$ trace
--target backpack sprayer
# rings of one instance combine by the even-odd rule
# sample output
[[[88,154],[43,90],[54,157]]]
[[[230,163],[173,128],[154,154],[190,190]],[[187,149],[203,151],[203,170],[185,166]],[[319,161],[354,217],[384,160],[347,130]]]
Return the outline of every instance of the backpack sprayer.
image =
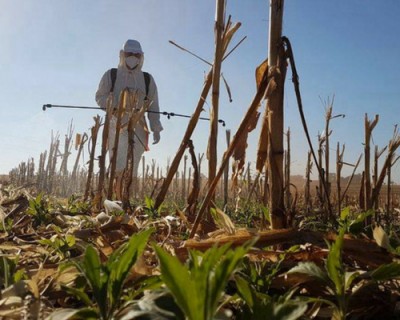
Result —
[[[103,110],[102,108],[98,107],[78,106],[57,105],[51,104],[44,104],[42,108],[43,111],[45,111],[49,108],[59,108],[76,109],[80,109]],[[191,116],[172,112],[160,111],[154,111],[148,110],[145,112],[151,113],[155,113],[166,116],[169,119],[176,116],[176,117],[191,118]],[[224,120],[220,119],[217,121],[222,124],[223,128],[226,125]],[[210,118],[200,117],[199,119],[201,120],[210,121]]]

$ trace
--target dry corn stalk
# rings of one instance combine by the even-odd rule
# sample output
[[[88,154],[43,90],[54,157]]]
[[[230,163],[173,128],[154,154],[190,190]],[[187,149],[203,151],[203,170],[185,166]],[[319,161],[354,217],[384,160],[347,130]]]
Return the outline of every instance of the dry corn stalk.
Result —
[[[122,115],[126,109],[128,88],[121,91],[119,99],[119,103],[118,107],[117,114],[115,137],[110,164],[110,175],[107,196],[108,199],[112,199],[113,196],[114,186],[116,175],[116,168],[118,153],[118,149],[120,133],[122,123]]]
[[[72,153],[70,152],[72,147],[71,142],[73,134],[73,130],[72,121],[70,123],[68,135],[67,133],[65,136],[64,152],[62,155],[62,161],[60,167],[60,171],[61,175],[66,176],[68,175],[68,171],[67,166],[69,155]]]
[[[221,66],[224,52],[223,47],[224,20],[225,14],[225,0],[216,0],[216,18],[214,27],[215,39],[215,46],[214,61],[212,71],[212,106],[210,114],[210,133],[208,145],[207,156],[209,163],[208,181],[212,181],[215,176],[217,164],[217,149],[218,127],[219,101],[220,82]]]
[[[318,192],[318,196],[320,204],[320,207],[322,207],[324,202],[324,196],[325,198],[324,190],[325,186],[324,185],[324,179],[325,173],[324,175],[325,170],[323,167],[323,145],[325,141],[325,136],[318,134],[318,164],[321,169],[321,175],[320,173],[318,177],[319,179]]]
[[[283,160],[283,91],[284,81],[286,74],[286,66],[285,55],[283,46],[282,45],[279,54],[278,66],[269,68],[268,72],[271,78],[269,87],[271,88],[266,92],[267,102],[260,138],[259,147],[267,150],[267,158],[265,164],[265,168],[269,175],[268,180],[269,183],[268,188],[265,188],[265,192],[269,191],[269,197],[265,194],[263,198],[267,201],[263,203],[270,208],[271,216],[271,224],[273,229],[285,227],[284,191]],[[262,154],[259,150],[257,154]]]
[[[40,154],[39,162],[39,166],[37,176],[37,185],[39,190],[44,190],[45,176],[45,166],[47,155],[47,149],[46,151]]]
[[[269,140],[268,133],[269,135],[268,113],[269,111],[266,107],[263,116],[261,128],[258,145],[256,167],[257,171],[262,172],[265,167],[268,153],[268,146]],[[259,86],[264,72],[268,72],[268,60],[265,60],[256,70],[256,79],[257,89]],[[271,83],[269,88],[275,88],[276,86],[275,82]],[[270,93],[266,93],[266,97],[267,95]]]
[[[334,97],[333,97],[331,102],[329,98],[328,98],[325,117],[325,181],[327,193],[328,198],[330,195],[331,189],[329,164],[330,158],[330,149],[329,138],[332,132],[329,128],[330,121],[332,118],[332,111],[333,107]]]
[[[360,155],[355,165],[347,164],[348,165],[353,166],[353,170],[349,180],[342,195],[340,199],[340,200],[342,203],[344,199],[350,186],[353,179],[356,171],[361,161],[362,157],[362,155]]]
[[[199,119],[200,115],[203,110],[204,104],[210,90],[212,82],[212,69],[208,72],[205,83],[196,108],[190,120],[180,146],[172,162],[160,191],[157,196],[155,202],[155,208],[159,208],[159,207],[164,200],[170,184],[175,174],[178,169],[179,165],[188,143],[195,128]],[[233,35],[241,25],[238,23],[229,28],[225,28],[225,34],[223,40],[224,52],[225,52]]]
[[[388,169],[392,164],[392,160],[395,153],[398,148],[399,148],[400,144],[400,137],[399,132],[397,126],[395,126],[393,136],[389,143],[388,148],[388,153],[384,164],[381,170],[381,172],[378,179],[376,187],[372,190],[372,194],[369,202],[368,205],[369,208],[373,208],[375,203],[379,200],[378,199],[384,180]]]
[[[189,212],[189,216],[194,214],[198,199],[200,188],[200,173],[199,171],[193,144],[191,139],[190,141],[189,139],[188,145],[189,153],[191,157],[191,161],[193,169],[193,176],[192,189],[188,197],[187,202],[187,211]]]
[[[244,207],[248,207],[252,200],[251,199],[253,195],[256,191],[257,186],[259,186],[259,182],[261,173],[259,172],[257,172],[254,180],[249,187],[249,191],[247,196],[247,200]]]
[[[141,198],[144,199],[145,195],[145,186],[146,170],[146,160],[145,156],[142,156],[142,183]]]
[[[286,134],[287,142],[287,149],[285,153],[285,207],[290,209],[291,203],[290,182],[290,176],[291,174],[290,169],[291,159],[290,154],[291,156],[290,141],[290,129],[289,127]]]
[[[126,93],[128,101],[128,105],[132,107],[128,114],[129,119],[128,124],[128,140],[129,142],[127,148],[127,161],[125,169],[123,174],[122,191],[122,198],[124,210],[130,207],[129,202],[131,188],[133,177],[133,173],[135,157],[134,150],[134,141],[135,129],[139,121],[143,118],[145,113],[151,104],[150,100],[145,100],[143,104],[139,110],[135,109],[138,101],[138,96],[136,92],[130,92],[130,91]],[[138,161],[139,159],[135,160]]]
[[[50,150],[51,156],[50,158],[50,155],[48,161],[47,182],[48,182],[46,188],[49,193],[53,192],[54,183],[56,179],[56,173],[55,175],[57,163],[57,158],[59,154],[59,146],[60,142],[59,138],[59,134],[57,134],[54,141],[52,139],[51,152]]]
[[[96,195],[95,197],[94,204],[99,210],[102,205],[103,201],[103,197],[105,193],[104,187],[106,178],[106,158],[108,141],[110,121],[112,116],[114,104],[113,103],[113,97],[115,96],[111,92],[107,98],[106,105],[106,112],[104,120],[104,124],[103,128],[102,135],[101,151],[99,157],[99,176]]]
[[[336,156],[336,184],[337,188],[338,208],[338,216],[340,216],[342,206],[341,185],[341,173],[343,166],[344,162],[343,161],[343,157],[345,149],[345,145],[342,146],[342,150],[340,152],[340,145],[338,141],[337,145]]]
[[[269,141],[268,152],[270,192],[269,202],[268,204],[271,216],[271,225],[273,229],[282,228],[286,225],[283,192],[283,151],[284,115],[284,107],[283,103],[284,97],[284,84],[286,75],[287,63],[286,59],[287,57],[283,43],[282,34],[282,27],[284,4],[284,0],[270,0],[270,8],[268,56],[269,75],[276,86],[267,96],[267,108],[270,112],[268,118]]]
[[[369,120],[367,114],[365,114],[365,131],[364,154],[364,160],[365,164],[364,171],[364,193],[365,197],[363,207],[365,210],[372,209],[370,206],[372,202],[371,200],[372,194],[371,188],[370,169],[370,143],[373,130],[377,124],[379,120],[379,115],[376,115],[373,121]]]
[[[263,98],[267,89],[268,84],[269,80],[267,72],[265,73],[256,94],[243,119],[229,147],[225,152],[222,159],[220,167],[213,181],[209,183],[209,187],[206,195],[204,200],[198,213],[193,227],[190,234],[190,239],[194,236],[196,232],[203,215],[208,207],[218,182],[222,175],[225,167],[228,163],[229,159],[233,152],[239,140],[241,135],[245,132],[253,115],[257,110],[259,108],[261,99]]]
[[[98,134],[99,129],[101,125],[101,121],[100,116],[97,115],[94,119],[95,123],[94,125],[91,129],[91,143],[92,143],[89,156],[90,157],[89,164],[88,173],[85,191],[84,196],[84,201],[88,200],[90,190],[92,187],[93,172],[94,166],[94,162],[96,146]]]
[[[185,199],[186,197],[186,173],[187,161],[188,157],[186,154],[184,157],[184,166],[182,174],[182,180],[181,187],[182,185],[181,194],[182,199]]]
[[[84,135],[77,134],[77,136],[76,140],[77,150],[78,150],[74,165],[72,173],[72,179],[77,176],[78,168],[79,163],[83,148],[88,139],[88,137],[87,133],[82,134]]]
[[[392,170],[391,170],[394,165],[400,158],[399,156],[393,160],[390,164],[387,171],[387,194],[386,213],[386,220],[388,223],[391,219],[391,217],[390,215],[392,211],[393,207],[392,186],[391,173]],[[394,154],[392,154],[391,157],[394,157]]]
[[[374,162],[373,178],[372,187],[375,188],[376,188],[378,177],[378,163],[379,159],[386,150],[387,148],[387,146],[386,146],[379,151],[377,144],[375,147]],[[378,209],[378,202],[376,202],[375,207],[376,212]],[[376,219],[377,217],[377,213],[375,213]]]
[[[224,172],[224,182],[223,186],[224,204],[224,208],[227,204],[228,200],[228,192],[229,174],[229,165],[227,165]],[[228,148],[230,143],[231,137],[231,132],[230,130],[226,130],[226,138],[227,146]]]
[[[78,167],[83,148],[88,139],[88,136],[86,132],[82,135],[79,134],[79,138],[76,138],[76,147],[78,147],[78,150],[75,162],[71,176],[72,181],[70,190],[72,193],[74,189],[78,187],[77,179]]]
[[[156,198],[155,203],[155,208],[159,208],[159,207],[164,200],[167,192],[172,180],[174,177],[185,150],[188,142],[197,124],[200,114],[203,110],[204,103],[209,91],[211,86],[212,74],[211,70],[208,74],[197,106],[195,111],[190,120],[184,136],[176,154],[167,173],[167,175]]]
[[[312,204],[311,202],[310,185],[311,179],[310,179],[312,167],[312,162],[311,157],[312,155],[310,151],[309,150],[307,158],[306,173],[305,175],[306,179],[304,191],[304,195],[305,201],[306,210],[308,213],[311,209]]]

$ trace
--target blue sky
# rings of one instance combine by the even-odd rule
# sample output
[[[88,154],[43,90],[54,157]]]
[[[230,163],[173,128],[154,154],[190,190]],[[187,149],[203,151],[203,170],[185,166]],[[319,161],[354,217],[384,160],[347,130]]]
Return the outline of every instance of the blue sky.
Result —
[[[0,173],[6,173],[20,162],[32,157],[38,160],[40,153],[47,149],[53,132],[59,132],[62,139],[72,118],[76,132],[88,131],[97,112],[54,109],[43,112],[41,108],[44,103],[95,106],[94,95],[101,77],[106,70],[117,65],[119,50],[126,39],[133,38],[141,41],[145,56],[144,69],[155,77],[158,87],[161,111],[192,114],[201,91],[205,74],[210,67],[168,43],[172,40],[208,60],[213,61],[215,0],[137,0],[133,1],[77,0],[62,1],[42,0],[0,0],[0,89],[0,135]],[[400,2],[396,0],[375,1],[371,0],[330,1],[326,0],[287,0],[285,4],[283,33],[291,40],[300,77],[300,84],[306,117],[315,146],[318,132],[323,132],[325,108],[323,101],[335,96],[334,114],[345,113],[346,118],[332,120],[331,152],[335,155],[336,142],[346,143],[345,162],[354,162],[363,151],[364,123],[365,112],[372,118],[379,113],[380,120],[373,134],[373,143],[383,148],[391,137],[394,124],[399,122],[400,45],[398,39],[400,32]],[[225,129],[230,129],[234,134],[255,93],[254,69],[267,56],[269,0],[227,1],[227,13],[232,15],[232,21],[242,23],[233,43],[247,35],[246,41],[225,61],[222,70],[232,90],[233,102],[229,103],[226,93],[221,94],[220,117],[226,121],[227,128],[220,126],[219,145],[219,159],[225,149]],[[285,128],[290,127],[292,134],[292,173],[304,174],[307,146],[296,105],[289,68],[285,91]],[[187,124],[187,119],[174,118],[170,120],[162,118],[164,129],[160,143],[145,155],[148,160],[155,159],[163,165],[173,157],[180,143]],[[208,122],[200,122],[194,134],[194,143],[197,154],[205,152],[208,136]],[[259,130],[255,130],[249,139],[248,161],[254,162]],[[400,167],[398,163],[394,168],[398,182]],[[204,114],[206,118],[211,104],[209,99]]]

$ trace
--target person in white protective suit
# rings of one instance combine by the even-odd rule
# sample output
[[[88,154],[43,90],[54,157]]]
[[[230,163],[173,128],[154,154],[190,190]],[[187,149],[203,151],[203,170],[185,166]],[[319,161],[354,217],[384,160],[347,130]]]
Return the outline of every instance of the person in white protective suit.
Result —
[[[151,131],[153,132],[153,144],[157,144],[160,140],[160,133],[163,129],[160,120],[159,108],[157,88],[156,84],[152,76],[148,75],[149,79],[147,89],[145,78],[142,69],[144,58],[144,53],[139,42],[135,40],[127,40],[120,52],[120,61],[116,73],[116,77],[112,81],[112,73],[111,69],[106,71],[101,80],[96,95],[96,102],[102,109],[106,110],[108,98],[112,90],[112,104],[114,108],[118,108],[120,95],[121,91],[127,88],[137,96],[136,102],[134,106],[129,106],[129,108],[136,108],[137,110],[141,108],[146,98],[146,92],[148,89],[147,102],[150,105],[147,113]],[[149,129],[144,116],[138,123],[135,128],[134,137],[134,162],[133,175],[137,177],[138,165],[144,151],[148,151],[148,143]],[[128,133],[127,126],[128,118],[126,114],[122,119],[123,128],[120,133],[117,156],[117,164],[116,168],[117,174],[121,173],[125,168],[127,162],[128,138]],[[108,148],[111,159],[115,138],[117,117],[114,114],[110,122],[110,127],[108,141]],[[113,91],[111,86],[114,85]]]

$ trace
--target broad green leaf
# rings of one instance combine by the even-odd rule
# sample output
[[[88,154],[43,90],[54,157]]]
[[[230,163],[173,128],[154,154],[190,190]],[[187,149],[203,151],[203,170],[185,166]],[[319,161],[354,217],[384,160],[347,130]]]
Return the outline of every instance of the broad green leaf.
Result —
[[[82,290],[71,287],[65,286],[66,285],[61,285],[61,288],[67,292],[68,293],[74,296],[80,300],[88,306],[92,306],[93,304],[92,302],[86,293]]]
[[[197,292],[195,287],[191,279],[191,275],[188,269],[184,266],[181,263],[176,257],[170,255],[160,247],[154,246],[157,255],[160,263],[161,273],[161,277],[171,292],[179,306],[185,314],[188,319],[193,320],[204,320],[204,306],[201,302],[198,296],[206,292]]]
[[[250,308],[253,308],[254,304],[253,294],[252,293],[252,289],[249,282],[241,277],[236,275],[235,279],[238,291],[240,296]]]
[[[350,209],[351,208],[347,207],[343,209],[340,214],[340,219],[341,221],[345,221],[346,220],[350,213]]]
[[[329,279],[326,273],[318,266],[313,262],[300,262],[297,266],[291,269],[287,272],[288,274],[293,273],[298,273],[305,274],[317,280],[318,280],[327,285],[329,285]]]
[[[112,263],[111,267],[107,266],[110,272],[108,285],[109,291],[109,295],[110,305],[113,310],[120,298],[122,291],[123,284],[129,271],[135,263],[138,257],[142,254],[145,247],[150,236],[154,229],[149,229],[139,233],[131,237],[128,243],[122,252],[117,252],[119,256],[117,258],[115,252],[113,254],[111,258]]]
[[[4,287],[7,287],[13,284],[13,282],[18,282],[13,280],[11,275],[15,273],[16,265],[15,261],[12,260],[5,257],[0,257],[0,280],[2,280]]]
[[[372,271],[370,274],[373,279],[377,281],[385,281],[400,278],[400,264],[396,262],[391,262],[393,263],[383,265]]]
[[[355,279],[360,276],[360,272],[354,271],[356,272],[345,272],[345,290],[349,290],[351,288],[352,284]]]
[[[93,289],[98,289],[102,286],[101,275],[101,266],[100,259],[96,250],[90,245],[91,246],[88,246],[85,253],[83,262],[82,266],[84,267],[84,273],[87,278],[88,278],[89,282],[93,287]]]
[[[92,289],[95,299],[99,307],[101,315],[105,318],[107,314],[107,287],[108,275],[104,267],[100,264],[100,259],[96,250],[90,245],[86,249],[84,257],[82,264],[77,263],[76,266],[81,272],[84,275]]]
[[[190,258],[189,262],[188,269],[193,287],[197,294],[197,301],[198,307],[202,309],[202,314],[203,312],[205,318],[207,303],[207,299],[209,299],[208,291],[209,289],[208,285],[209,281],[209,276],[212,271],[212,266],[214,265],[213,256],[209,257],[209,249],[205,253],[195,250],[189,251]]]
[[[44,246],[52,246],[53,242],[51,239],[41,239],[37,241],[39,242],[38,243]]]
[[[287,301],[287,302],[280,304],[279,304],[273,308],[273,313],[270,317],[266,317],[266,319],[283,320],[294,320],[298,319],[304,314],[307,309],[307,304],[303,302],[299,301]]]
[[[262,210],[264,217],[269,224],[271,224],[271,217],[270,213],[269,208],[263,206],[262,209]]]
[[[220,305],[222,294],[230,277],[232,276],[244,255],[253,243],[252,242],[232,250],[231,245],[227,244],[219,247],[212,247],[204,253],[196,251],[190,251],[190,260],[189,267],[185,267],[180,263],[178,259],[169,255],[161,249],[156,246],[155,249],[159,258],[162,274],[160,275],[174,296],[179,306],[181,307],[188,319],[213,319]]]
[[[372,210],[368,210],[368,211],[360,213],[353,222],[352,220],[349,226],[349,230],[352,234],[356,234],[362,232],[364,228],[364,222],[366,218],[372,215],[373,215],[374,211]]]
[[[229,243],[224,250],[224,254],[222,257],[220,262],[215,265],[214,270],[213,277],[209,280],[213,280],[210,285],[212,290],[209,294],[210,299],[209,311],[217,310],[220,298],[223,291],[229,279],[234,273],[238,265],[248,250],[250,245],[248,244],[232,249],[230,248]]]
[[[25,269],[19,269],[21,270],[16,270],[13,275],[13,279],[14,283],[16,283],[20,281],[28,279],[28,278],[25,272]]]
[[[66,242],[68,246],[69,247],[73,247],[75,244],[76,243],[76,239],[74,235],[69,234],[68,233],[65,237]]]
[[[326,266],[329,278],[332,280],[335,285],[337,295],[340,295],[344,293],[345,283],[343,267],[342,262],[342,254],[343,240],[346,227],[342,226],[337,237],[335,241],[331,246],[327,257]]]
[[[305,297],[299,297],[298,300],[307,303],[312,303],[325,304],[329,306],[333,309],[337,309],[337,305],[333,302],[329,300],[321,298]]]
[[[129,291],[129,299],[133,300],[134,299],[141,295],[146,291],[153,291],[158,289],[164,284],[161,279],[160,276],[156,275],[158,276],[151,276],[147,277],[135,282],[135,287],[138,286],[139,288],[134,291],[133,292]]]
[[[154,200],[151,198],[147,196],[145,196],[145,203],[146,207],[150,209],[154,208]]]

